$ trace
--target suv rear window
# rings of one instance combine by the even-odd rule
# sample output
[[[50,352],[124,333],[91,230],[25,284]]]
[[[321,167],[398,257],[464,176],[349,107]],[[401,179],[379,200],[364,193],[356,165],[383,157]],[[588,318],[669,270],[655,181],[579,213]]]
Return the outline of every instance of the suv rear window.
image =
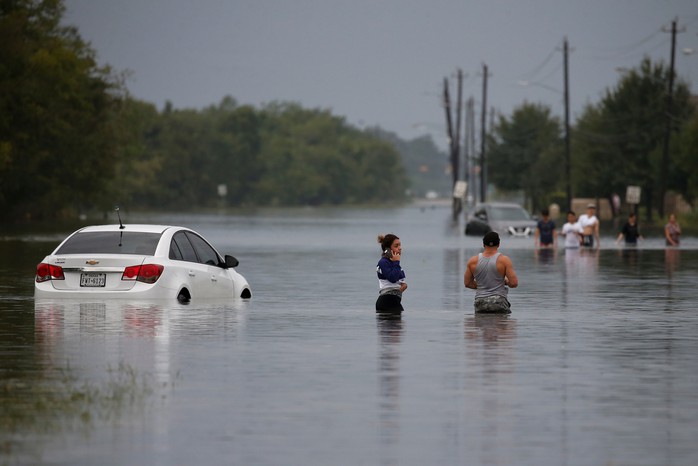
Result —
[[[153,255],[162,233],[124,232],[82,232],[74,235],[63,244],[54,254],[125,254]]]

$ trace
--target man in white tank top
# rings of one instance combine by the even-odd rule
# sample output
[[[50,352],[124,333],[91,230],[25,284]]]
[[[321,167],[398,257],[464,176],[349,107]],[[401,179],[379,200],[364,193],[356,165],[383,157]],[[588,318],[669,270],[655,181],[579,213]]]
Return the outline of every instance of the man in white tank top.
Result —
[[[589,247],[600,247],[599,225],[599,221],[595,214],[595,210],[596,206],[591,202],[587,207],[587,213],[580,215],[578,222],[583,229],[582,242],[582,246]]]
[[[474,305],[475,312],[490,312],[507,313],[511,312],[509,302],[507,298],[509,288],[516,288],[518,284],[518,279],[510,258],[498,252],[500,242],[499,235],[493,231],[486,234],[483,239],[484,252],[471,257],[468,261],[464,277],[464,287],[476,290]]]

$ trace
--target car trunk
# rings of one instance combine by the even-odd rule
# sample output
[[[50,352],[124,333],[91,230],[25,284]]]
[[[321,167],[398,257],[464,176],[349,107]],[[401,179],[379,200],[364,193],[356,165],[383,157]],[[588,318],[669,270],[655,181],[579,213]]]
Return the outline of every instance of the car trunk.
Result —
[[[65,280],[52,280],[53,287],[58,290],[127,291],[134,287],[136,280],[122,280],[124,269],[129,266],[141,265],[147,256],[137,255],[103,255],[98,259],[88,255],[68,255],[64,256],[54,256],[49,260],[50,264],[57,265],[63,268]]]

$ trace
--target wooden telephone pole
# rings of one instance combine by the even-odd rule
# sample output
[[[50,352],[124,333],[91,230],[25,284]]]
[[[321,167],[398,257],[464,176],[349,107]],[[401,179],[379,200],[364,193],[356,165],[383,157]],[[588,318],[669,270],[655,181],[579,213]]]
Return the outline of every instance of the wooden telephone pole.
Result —
[[[665,197],[667,189],[667,184],[669,157],[670,138],[672,129],[673,93],[675,61],[676,36],[677,32],[677,20],[675,19],[672,23],[670,31],[672,35],[671,44],[671,52],[670,67],[668,81],[668,90],[666,99],[665,124],[665,130],[661,163],[660,182],[659,216],[664,218],[665,208]]]
[[[486,129],[487,95],[487,90],[488,68],[486,64],[483,64],[483,80],[481,126],[481,133],[480,168],[480,202],[486,202],[487,184],[487,174],[486,151]]]
[[[452,190],[454,190],[459,177],[460,165],[460,133],[461,119],[462,97],[462,89],[463,73],[459,68],[457,75],[458,83],[457,89],[456,118],[455,131],[452,119],[448,79],[444,77],[444,105],[449,143],[451,173],[452,175]],[[462,201],[460,197],[453,196],[452,207],[452,217],[455,222],[462,209]]]
[[[570,131],[569,100],[569,81],[568,52],[568,42],[565,36],[563,45],[564,65],[564,106],[565,116],[564,120],[565,128],[565,167],[566,189],[566,210],[570,212],[572,205],[572,195],[571,164]]]

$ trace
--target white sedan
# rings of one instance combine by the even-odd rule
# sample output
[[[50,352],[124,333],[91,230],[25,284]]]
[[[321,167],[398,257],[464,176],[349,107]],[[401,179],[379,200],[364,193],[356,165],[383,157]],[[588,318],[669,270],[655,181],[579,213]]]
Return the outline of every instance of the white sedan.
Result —
[[[187,228],[174,226],[125,224],[115,225],[89,226],[76,231],[69,236],[37,266],[35,281],[35,298],[176,298],[182,302],[203,298],[251,298],[251,291],[247,280],[234,269],[238,264],[238,260],[228,254],[223,258],[201,235]]]

